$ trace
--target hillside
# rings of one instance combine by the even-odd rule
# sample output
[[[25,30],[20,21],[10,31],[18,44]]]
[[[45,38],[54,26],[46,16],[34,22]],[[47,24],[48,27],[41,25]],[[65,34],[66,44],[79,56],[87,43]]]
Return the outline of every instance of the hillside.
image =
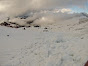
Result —
[[[13,28],[10,28],[9,25],[5,25],[2,22],[2,26],[0,26],[0,66],[84,66],[88,59],[88,18],[82,15],[80,17],[76,15],[76,16],[68,18],[70,19],[61,20],[57,22],[52,23],[50,22],[49,24],[45,23],[45,25],[40,24],[41,23],[36,23],[36,22],[32,25],[25,26],[18,24],[16,24],[22,19],[18,20],[18,19],[15,21],[19,21],[17,23],[11,23],[9,19],[9,22]],[[14,24],[16,26],[18,25],[18,28],[14,28]],[[36,25],[37,25],[37,27],[33,26]],[[20,29],[19,27],[20,25],[21,27]],[[49,19],[47,22],[50,21]],[[22,21],[24,20],[23,18]],[[8,22],[6,23],[8,24]],[[41,19],[40,20],[41,22]],[[38,26],[39,25],[39,28]],[[28,27],[29,26],[31,27]]]

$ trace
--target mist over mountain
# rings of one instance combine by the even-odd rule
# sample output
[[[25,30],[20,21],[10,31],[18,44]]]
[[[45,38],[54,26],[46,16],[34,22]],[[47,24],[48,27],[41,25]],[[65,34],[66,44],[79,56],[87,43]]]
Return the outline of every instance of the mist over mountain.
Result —
[[[38,1],[34,0],[24,0],[26,1],[22,0],[13,0],[15,1],[9,0],[0,0],[0,23],[6,22],[9,23],[16,23],[17,25],[28,26],[31,24],[32,25],[37,24],[41,25],[46,24],[51,24],[56,22],[60,22],[61,21],[66,20],[77,17],[83,16],[88,17],[86,13],[84,14],[85,13],[79,14],[81,13],[76,13],[71,9],[73,6],[77,6],[77,7],[85,9],[85,6],[86,0],[77,0],[79,1],[75,0],[71,1],[73,0],[65,0],[67,1],[61,0],[53,0],[55,1],[51,0],[53,1],[49,0],[36,0]]]
[[[35,13],[31,12],[31,14],[26,14],[14,17],[6,17],[6,18],[1,20],[1,25],[5,25],[7,23],[7,25],[5,26],[12,27],[19,27],[23,26],[26,27],[30,26],[37,25],[41,26],[48,25],[56,23],[63,22],[67,20],[70,21],[68,20],[74,19],[78,21],[79,20],[85,18],[87,18],[88,13],[87,15],[87,13],[70,13],[68,9],[68,12],[67,10],[63,12],[60,10],[56,11],[58,10],[46,10],[48,11],[43,10],[45,11],[33,12]],[[4,22],[5,24],[3,24]]]

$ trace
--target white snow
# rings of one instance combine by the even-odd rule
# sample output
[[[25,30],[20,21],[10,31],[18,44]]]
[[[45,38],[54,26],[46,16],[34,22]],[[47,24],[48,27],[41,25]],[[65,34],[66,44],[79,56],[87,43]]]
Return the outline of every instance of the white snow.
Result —
[[[80,24],[78,19],[77,17],[72,19],[71,19],[63,21],[64,22],[55,22],[55,24],[54,24],[43,26],[36,28],[34,27],[26,28],[26,30],[23,30],[23,28],[14,28],[4,27],[0,26],[0,66],[84,66],[84,65],[88,59],[88,21],[84,23]],[[46,27],[49,29],[44,29]],[[43,17],[42,19],[44,19]],[[10,36],[7,36],[8,35]]]

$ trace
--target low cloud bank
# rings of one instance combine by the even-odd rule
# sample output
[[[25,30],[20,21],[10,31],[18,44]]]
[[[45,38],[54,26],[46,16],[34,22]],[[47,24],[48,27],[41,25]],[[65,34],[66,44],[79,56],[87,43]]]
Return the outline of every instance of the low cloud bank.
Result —
[[[78,17],[82,17],[82,16],[86,17],[86,15],[81,13],[70,13],[68,10],[68,13],[66,9],[66,12],[62,13],[60,9],[57,13],[57,10],[53,10],[51,11],[42,11],[33,13],[32,12],[30,16],[30,13],[28,16],[28,14],[24,16],[10,17],[7,18],[1,21],[2,25],[4,25],[11,27],[26,27],[38,25],[38,26],[42,26],[52,24],[58,22],[63,22],[63,21]],[[5,24],[3,24],[3,23],[4,23]],[[7,24],[6,25],[6,23],[7,23]]]

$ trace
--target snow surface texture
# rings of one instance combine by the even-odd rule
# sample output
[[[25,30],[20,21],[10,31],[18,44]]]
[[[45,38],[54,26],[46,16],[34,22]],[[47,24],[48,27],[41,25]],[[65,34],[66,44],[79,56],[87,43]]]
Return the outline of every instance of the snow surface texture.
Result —
[[[79,21],[79,17],[75,17],[64,21],[55,22],[54,24],[50,24],[45,26],[46,25],[39,27],[33,27],[33,26],[29,28],[25,28],[25,30],[22,28],[12,28],[1,26],[0,27],[0,66],[84,66],[88,59],[88,23],[87,18]],[[42,19],[44,19],[43,17]]]

